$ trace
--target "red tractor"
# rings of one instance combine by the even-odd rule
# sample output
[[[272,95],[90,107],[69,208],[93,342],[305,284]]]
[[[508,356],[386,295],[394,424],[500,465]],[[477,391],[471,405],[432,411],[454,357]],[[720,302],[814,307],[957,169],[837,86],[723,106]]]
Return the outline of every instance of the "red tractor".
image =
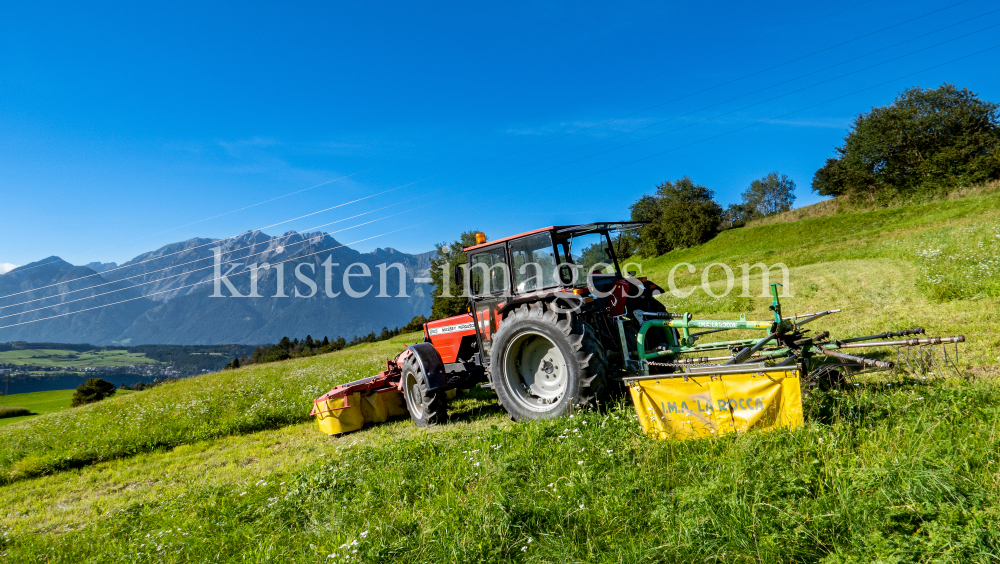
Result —
[[[424,342],[407,347],[379,376],[338,386],[316,401],[315,414],[331,420],[324,430],[337,434],[402,411],[402,402],[417,426],[430,426],[446,420],[448,396],[478,384],[495,390],[500,403],[514,420],[553,418],[566,414],[576,407],[602,402],[623,391],[622,380],[635,360],[622,351],[635,351],[643,317],[632,312],[645,312],[647,317],[666,310],[655,298],[662,290],[644,279],[626,276],[615,252],[612,233],[637,228],[641,224],[624,222],[548,227],[489,242],[479,233],[476,245],[464,249],[468,263],[455,268],[449,292],[469,296],[468,313],[425,323]],[[643,335],[646,350],[668,342],[668,328],[657,327]],[[393,389],[403,396],[381,395],[381,407],[361,400]],[[352,416],[357,422],[344,425],[345,409],[362,410]]]
[[[913,371],[937,373],[950,369],[958,376],[957,345],[965,336],[918,338],[925,333],[921,327],[845,339],[832,339],[827,331],[811,335],[807,324],[841,310],[837,309],[783,317],[777,284],[770,284],[769,319],[696,319],[689,313],[668,313],[656,297],[662,290],[644,279],[624,275],[610,234],[640,226],[636,223],[598,223],[584,225],[549,227],[490,242],[477,233],[477,245],[466,248],[467,264],[456,267],[452,281],[469,300],[468,313],[424,324],[424,342],[409,346],[377,376],[338,386],[316,401],[313,412],[324,432],[335,434],[359,429],[366,423],[409,414],[417,425],[429,426],[446,420],[448,399],[458,390],[481,384],[496,391],[500,403],[514,420],[546,419],[570,413],[576,407],[604,402],[623,392],[626,384],[643,429],[659,438],[679,438],[803,424],[802,393],[844,385],[850,372],[894,369],[894,361],[849,355],[851,349],[890,349]],[[764,337],[705,342],[700,338],[723,331],[762,332]],[[919,356],[910,361],[910,347],[919,347]],[[957,346],[953,356],[948,355],[948,344]],[[939,345],[942,356],[930,354]]]

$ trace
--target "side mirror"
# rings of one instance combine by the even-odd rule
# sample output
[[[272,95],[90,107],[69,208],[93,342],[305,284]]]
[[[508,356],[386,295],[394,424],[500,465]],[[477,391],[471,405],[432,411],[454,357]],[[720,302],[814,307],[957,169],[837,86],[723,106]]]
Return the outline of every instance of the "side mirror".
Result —
[[[564,264],[559,265],[558,271],[558,275],[561,283],[565,285],[573,284],[575,277],[573,268],[568,264]]]

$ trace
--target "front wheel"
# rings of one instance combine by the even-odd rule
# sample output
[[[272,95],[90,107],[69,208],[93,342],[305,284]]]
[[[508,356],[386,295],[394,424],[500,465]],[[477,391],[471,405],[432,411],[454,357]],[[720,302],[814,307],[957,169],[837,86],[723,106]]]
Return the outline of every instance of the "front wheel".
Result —
[[[447,418],[447,397],[445,389],[430,390],[428,380],[420,364],[414,355],[410,355],[403,364],[401,371],[404,398],[412,420],[417,426],[424,427],[433,426],[444,422]]]
[[[571,413],[574,407],[592,402],[604,390],[607,368],[603,352],[583,323],[574,323],[568,318],[561,319],[543,304],[537,303],[530,306],[523,306],[512,312],[503,320],[494,337],[490,364],[492,379],[501,404],[514,420],[529,420],[553,418]]]

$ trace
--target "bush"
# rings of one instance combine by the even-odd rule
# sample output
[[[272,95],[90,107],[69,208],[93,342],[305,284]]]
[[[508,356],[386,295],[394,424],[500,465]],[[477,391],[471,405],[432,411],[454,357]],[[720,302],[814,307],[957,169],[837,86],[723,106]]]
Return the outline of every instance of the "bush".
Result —
[[[1000,105],[980,99],[968,89],[959,89],[950,83],[935,89],[910,88],[905,91],[891,105],[875,108],[857,117],[843,145],[837,148],[838,158],[830,159],[814,174],[813,190],[821,195],[834,196],[842,195],[863,201],[878,203],[900,198],[921,200],[940,195],[958,187],[984,183],[1000,177]]]
[[[72,399],[72,406],[74,407],[99,401],[111,396],[115,394],[116,390],[114,385],[100,378],[90,378],[85,383],[77,387]]]
[[[4,418],[17,417],[31,414],[31,411],[29,409],[21,407],[5,406],[0,406],[0,419]]]
[[[650,223],[641,228],[637,251],[647,257],[657,256],[676,249],[692,247],[705,242],[714,237],[723,216],[723,210],[713,198],[714,192],[703,186],[694,184],[690,178],[686,176],[674,182],[666,181],[657,186],[657,193],[653,196],[647,195],[640,198],[631,208],[631,220],[636,221],[646,221]]]

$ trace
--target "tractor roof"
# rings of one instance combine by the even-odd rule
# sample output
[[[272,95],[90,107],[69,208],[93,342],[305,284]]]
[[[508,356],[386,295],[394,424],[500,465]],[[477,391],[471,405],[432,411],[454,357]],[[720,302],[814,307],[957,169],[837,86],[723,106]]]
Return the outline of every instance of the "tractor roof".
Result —
[[[527,232],[464,248],[463,251],[469,251],[516,239],[547,231],[553,231],[559,234],[566,234],[571,236],[575,236],[602,231],[613,231],[639,228],[649,222],[600,222],[586,224],[563,226],[552,226],[541,228]]]

